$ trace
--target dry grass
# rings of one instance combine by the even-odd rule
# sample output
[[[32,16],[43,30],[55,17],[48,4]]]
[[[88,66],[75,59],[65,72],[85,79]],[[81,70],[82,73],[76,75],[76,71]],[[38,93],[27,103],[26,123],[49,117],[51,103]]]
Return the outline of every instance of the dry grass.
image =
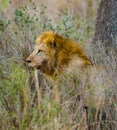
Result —
[[[86,130],[90,126],[91,130],[117,130],[117,93],[117,64],[116,53],[111,48],[108,55],[104,48],[100,45],[93,48],[88,47],[89,55],[94,62],[98,63],[102,63],[105,65],[108,72],[109,79],[112,84],[106,84],[109,88],[104,91],[105,98],[104,99],[99,106],[100,109],[94,107],[92,102],[94,95],[94,90],[93,86],[84,88],[87,81],[81,82],[79,75],[72,74],[62,77],[62,80],[59,81],[57,85],[49,83],[43,75],[37,72],[32,70],[26,65],[25,60],[27,56],[31,51],[34,45],[35,38],[42,32],[46,30],[52,30],[60,33],[66,36],[76,40],[82,45],[87,48],[86,42],[89,40],[92,34],[93,22],[90,18],[79,19],[73,16],[69,10],[62,14],[57,21],[46,17],[43,11],[39,13],[34,9],[35,5],[29,6],[27,10],[23,10],[23,6],[14,11],[12,10],[14,2],[9,7],[9,8],[13,17],[9,18],[8,15],[0,14],[0,129],[5,130],[71,130]],[[89,100],[88,109],[84,108],[84,97]],[[31,17],[34,15],[27,13],[29,9],[36,13],[35,17]],[[97,85],[95,91],[97,94],[97,96],[100,95],[99,90]],[[44,11],[44,6],[39,7]],[[108,77],[104,77],[100,80],[104,80]],[[88,113],[88,118],[86,117],[86,113]],[[95,50],[93,54],[91,50]],[[96,103],[98,104],[98,100]],[[88,123],[86,122],[88,119]]]

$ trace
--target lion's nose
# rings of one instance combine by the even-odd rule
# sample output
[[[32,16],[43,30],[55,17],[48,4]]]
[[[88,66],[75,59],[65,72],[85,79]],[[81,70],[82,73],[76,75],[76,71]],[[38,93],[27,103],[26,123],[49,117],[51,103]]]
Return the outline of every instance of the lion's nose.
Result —
[[[28,57],[26,60],[27,63],[31,63],[31,61]]]

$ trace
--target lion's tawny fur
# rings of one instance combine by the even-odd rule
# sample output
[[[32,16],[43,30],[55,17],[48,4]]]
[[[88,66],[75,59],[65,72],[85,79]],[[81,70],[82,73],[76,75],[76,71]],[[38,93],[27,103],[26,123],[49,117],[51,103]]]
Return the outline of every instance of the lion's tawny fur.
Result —
[[[56,52],[56,63],[57,61],[55,68],[60,70],[60,68],[66,66],[66,67],[70,64],[72,64],[69,62],[73,62],[73,59],[76,63],[79,61],[82,63],[78,66],[82,66],[91,64],[91,62],[78,43],[74,41],[63,36],[59,35],[56,33],[49,31],[50,32],[45,32],[41,35],[39,37],[36,41],[37,44],[43,43],[52,46],[50,47],[54,47]]]
[[[60,35],[51,31],[50,31],[42,33],[38,38],[37,38],[35,47],[34,51],[27,59],[31,61],[33,65],[31,66],[34,67],[36,66],[38,69],[37,61],[39,62],[40,59],[40,61],[39,65],[42,66],[42,63],[40,62],[45,62],[42,60],[42,56],[39,57],[35,52],[37,52],[36,48],[37,50],[41,49],[44,53],[43,54],[45,57],[47,64],[45,66],[44,73],[51,76],[55,76],[55,73],[58,72],[63,72],[63,69],[68,68],[73,65],[77,67],[76,69],[80,68],[78,67],[83,67],[92,64],[90,60],[85,53],[78,43],[70,39]],[[34,60],[34,59],[38,59],[36,60],[38,61]],[[39,47],[42,46],[44,47]]]

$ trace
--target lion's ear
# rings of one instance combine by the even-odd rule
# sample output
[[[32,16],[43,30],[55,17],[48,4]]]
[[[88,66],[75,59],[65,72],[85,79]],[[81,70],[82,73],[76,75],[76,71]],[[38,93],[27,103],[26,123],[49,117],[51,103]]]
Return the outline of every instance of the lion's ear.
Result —
[[[51,48],[55,49],[57,46],[55,41],[51,42],[49,42],[49,44],[50,48]]]
[[[58,48],[57,47],[55,40],[54,41],[54,48]]]

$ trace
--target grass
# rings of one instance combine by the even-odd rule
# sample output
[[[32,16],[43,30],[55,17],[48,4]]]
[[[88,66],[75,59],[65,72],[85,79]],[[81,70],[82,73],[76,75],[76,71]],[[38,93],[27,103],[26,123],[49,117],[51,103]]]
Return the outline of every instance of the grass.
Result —
[[[32,50],[35,40],[41,32],[48,30],[52,30],[59,33],[64,35],[77,41],[86,49],[87,53],[92,60],[97,63],[103,63],[106,67],[108,71],[108,74],[113,84],[109,88],[105,93],[106,99],[101,106],[99,117],[96,110],[92,105],[89,105],[88,116],[88,120],[91,130],[113,130],[117,129],[116,120],[117,122],[117,87],[116,76],[117,78],[116,69],[116,56],[113,50],[110,51],[110,55],[107,55],[103,46],[102,48],[100,43],[95,49],[95,55],[91,52],[91,48],[86,44],[92,35],[94,22],[90,19],[81,18],[79,19],[71,14],[69,10],[67,10],[61,15],[60,15],[58,20],[54,21],[53,19],[45,18],[44,13],[46,6],[41,6],[41,11],[38,15],[36,11],[36,6],[33,2],[33,5],[31,9],[35,12],[34,15],[27,13],[28,7],[25,5],[20,5],[15,9],[13,18],[6,18],[1,12],[0,17],[0,130],[65,130],[85,130],[89,127],[86,123],[87,118],[85,113],[83,112],[88,110],[84,108],[84,104],[83,99],[87,94],[84,89],[78,76],[73,74],[63,77],[63,79],[59,81],[57,85],[51,84],[46,79],[43,75],[36,71],[29,69],[25,61],[25,60],[28,55]],[[90,96],[89,104],[90,104],[93,98],[94,93],[94,89],[90,86],[88,86],[88,92],[90,92]],[[98,85],[95,91],[98,92]],[[111,84],[107,84],[108,87]],[[78,99],[80,94],[80,100]]]

